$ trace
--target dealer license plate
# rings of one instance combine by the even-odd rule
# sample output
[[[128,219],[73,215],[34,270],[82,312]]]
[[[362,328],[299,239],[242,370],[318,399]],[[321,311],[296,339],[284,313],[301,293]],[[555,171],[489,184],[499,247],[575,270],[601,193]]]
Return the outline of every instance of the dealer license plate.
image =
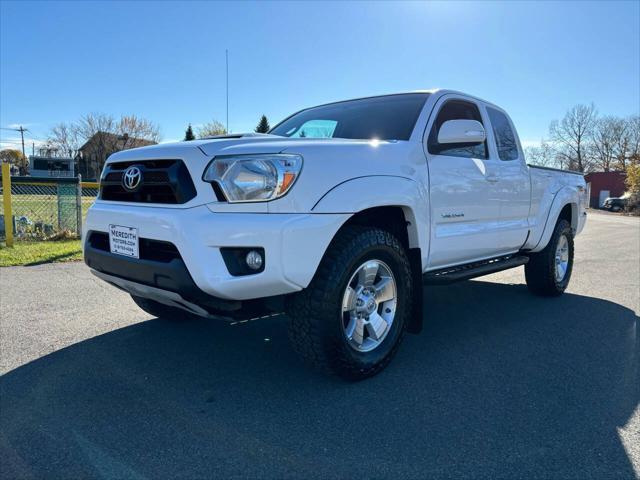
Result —
[[[135,258],[139,258],[139,252],[138,229],[132,227],[116,225],[109,225],[109,233],[110,251],[112,253]]]

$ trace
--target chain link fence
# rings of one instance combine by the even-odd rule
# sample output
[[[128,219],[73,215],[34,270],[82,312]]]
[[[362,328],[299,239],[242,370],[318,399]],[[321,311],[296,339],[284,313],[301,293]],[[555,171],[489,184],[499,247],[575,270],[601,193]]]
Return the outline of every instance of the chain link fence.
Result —
[[[94,182],[81,182],[81,202],[82,222],[83,224],[87,214],[87,210],[92,206],[97,197],[99,193],[99,184]]]
[[[70,238],[79,237],[86,212],[95,199],[98,193],[98,185],[94,183],[82,183],[80,178],[53,178],[11,177],[10,188],[10,202],[3,201],[2,218],[0,222],[0,237],[3,241],[6,237],[5,218],[10,203],[10,225],[12,225],[13,237],[16,241],[37,240],[44,240],[58,238]]]

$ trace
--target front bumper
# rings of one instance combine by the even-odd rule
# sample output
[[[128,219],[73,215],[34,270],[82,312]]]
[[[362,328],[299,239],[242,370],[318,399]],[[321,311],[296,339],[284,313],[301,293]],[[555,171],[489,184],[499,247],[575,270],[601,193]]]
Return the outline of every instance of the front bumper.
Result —
[[[280,214],[214,213],[205,205],[189,208],[170,208],[124,205],[98,201],[90,209],[83,229],[85,233],[91,231],[108,232],[110,224],[136,227],[140,238],[169,242],[177,247],[186,272],[182,272],[173,265],[170,278],[180,279],[180,284],[189,277],[197,289],[207,295],[225,300],[247,300],[281,295],[301,290],[309,284],[326,249],[340,226],[349,218],[350,214]],[[149,261],[132,260],[105,252],[97,253],[86,245],[86,234],[83,243],[86,262],[95,269],[117,277],[172,291],[172,285],[162,286],[163,272],[167,265]],[[231,276],[219,250],[223,247],[263,247],[265,251],[265,268],[260,274],[243,276]],[[179,285],[177,293],[186,293],[184,297],[195,298],[193,290]],[[130,268],[137,274],[128,273],[128,266],[134,267],[134,262],[143,262],[143,267]]]

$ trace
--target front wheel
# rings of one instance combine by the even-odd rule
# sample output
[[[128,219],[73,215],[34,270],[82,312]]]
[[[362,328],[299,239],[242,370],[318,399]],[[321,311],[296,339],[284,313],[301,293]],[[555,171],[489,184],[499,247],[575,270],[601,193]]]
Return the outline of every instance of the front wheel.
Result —
[[[375,228],[353,226],[344,228],[336,237],[327,251],[310,285],[304,290],[291,298],[287,306],[287,312],[290,319],[290,336],[294,349],[306,360],[320,370],[351,380],[359,380],[375,375],[387,366],[396,352],[402,339],[410,310],[412,289],[410,264],[405,250],[397,238],[387,231]]]
[[[574,254],[574,248],[573,231],[568,221],[561,219],[557,223],[548,245],[541,252],[530,254],[530,261],[525,265],[525,276],[528,287],[533,293],[544,296],[557,296],[562,294],[567,287],[572,273]]]

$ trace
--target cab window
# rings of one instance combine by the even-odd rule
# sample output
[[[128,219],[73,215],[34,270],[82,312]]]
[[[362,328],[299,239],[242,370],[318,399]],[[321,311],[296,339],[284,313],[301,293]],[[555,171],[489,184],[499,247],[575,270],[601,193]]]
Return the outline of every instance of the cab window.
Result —
[[[486,107],[492,127],[500,160],[506,161],[515,160],[519,157],[517,144],[514,132],[506,115],[499,111],[490,107]]]
[[[441,126],[447,121],[460,119],[475,120],[483,124],[479,108],[473,103],[461,100],[449,100],[441,108],[431,129],[428,139],[428,150],[430,154],[484,159],[488,158],[486,141],[481,144],[471,145],[462,145],[458,144],[454,145],[440,144],[437,141],[438,133]]]

